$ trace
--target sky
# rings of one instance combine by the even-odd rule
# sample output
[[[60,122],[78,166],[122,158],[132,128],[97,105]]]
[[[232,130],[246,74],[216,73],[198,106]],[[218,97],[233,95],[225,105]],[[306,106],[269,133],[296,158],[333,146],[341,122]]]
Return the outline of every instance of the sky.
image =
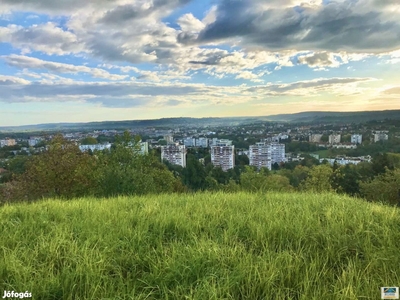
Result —
[[[130,120],[175,117],[204,117],[259,116],[306,111],[353,111],[400,109],[400,0],[137,0],[0,0],[0,126],[9,126],[61,122],[84,122],[110,120]]]

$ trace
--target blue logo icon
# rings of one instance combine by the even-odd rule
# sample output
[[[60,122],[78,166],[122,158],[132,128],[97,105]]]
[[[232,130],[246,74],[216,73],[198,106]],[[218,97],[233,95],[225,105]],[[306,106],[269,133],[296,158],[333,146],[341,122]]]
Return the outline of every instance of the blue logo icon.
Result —
[[[381,290],[381,299],[399,299],[399,287],[382,287]]]

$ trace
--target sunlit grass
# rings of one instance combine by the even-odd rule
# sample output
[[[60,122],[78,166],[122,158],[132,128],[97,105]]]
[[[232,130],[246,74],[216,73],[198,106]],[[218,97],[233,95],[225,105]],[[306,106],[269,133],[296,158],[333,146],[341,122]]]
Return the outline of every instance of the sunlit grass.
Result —
[[[397,209],[330,194],[282,194],[274,193],[263,195],[241,193],[233,194],[167,195],[101,200],[88,198],[67,202],[50,200],[32,204],[19,204],[0,207],[0,293],[6,290],[32,293],[33,299],[276,299],[379,299],[381,286],[398,286],[400,282],[400,215]]]

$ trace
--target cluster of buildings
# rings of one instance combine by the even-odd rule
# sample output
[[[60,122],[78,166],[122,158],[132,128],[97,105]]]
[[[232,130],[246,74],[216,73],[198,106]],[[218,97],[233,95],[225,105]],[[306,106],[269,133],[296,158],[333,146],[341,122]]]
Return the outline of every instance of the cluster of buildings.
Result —
[[[187,147],[196,147],[207,148],[209,145],[209,139],[205,137],[201,137],[197,138],[186,138],[183,140],[183,144]]]
[[[280,143],[272,142],[268,143],[264,141],[250,147],[248,154],[250,161],[250,165],[259,168],[265,167],[271,170],[274,163],[278,163],[285,162],[285,145]],[[210,148],[211,162],[215,167],[219,167],[224,171],[235,168],[235,147],[230,140],[213,138],[207,142]],[[169,162],[169,163],[186,167],[186,162],[187,144],[192,147],[193,143],[199,147],[205,147],[205,142],[201,139],[189,139],[184,139],[188,142],[183,145],[175,144],[172,143],[161,147],[161,159]]]
[[[16,140],[14,139],[4,139],[0,140],[0,148],[7,146],[15,146],[16,144]]]
[[[235,148],[231,140],[216,139],[212,139],[209,144],[209,141],[205,142],[205,138],[200,138],[198,139],[193,139],[195,144],[200,145],[197,147],[205,147],[206,143],[210,146],[211,161],[213,165],[217,167],[221,167],[222,170],[226,171],[235,167]],[[171,144],[161,147],[161,159],[167,161],[172,164],[179,165],[186,168],[187,143],[184,145],[175,144],[171,143]],[[185,141],[189,141],[186,138]],[[190,144],[192,148],[192,144],[190,143]]]
[[[91,151],[93,152],[96,151],[110,150],[112,146],[111,142],[106,144],[102,144],[86,145],[80,145],[79,148],[82,152]],[[148,154],[149,150],[148,142],[139,142],[139,144],[140,148],[139,153],[144,155],[147,154]]]
[[[328,143],[331,145],[341,144],[341,134],[330,134],[328,138]],[[309,137],[309,142],[312,143],[321,143],[322,141],[323,134],[311,134]],[[356,144],[361,144],[362,142],[363,137],[362,134],[352,134],[351,137],[351,144],[358,145]]]
[[[356,148],[356,144],[357,145],[362,144],[363,140],[363,135],[361,134],[352,134],[351,137],[350,143],[341,143],[341,134],[331,134],[328,139],[329,145],[335,148],[341,148],[352,149]],[[371,142],[375,142],[376,143],[382,141],[387,141],[389,137],[388,135],[388,131],[374,131],[372,135]],[[312,134],[310,135],[309,136],[309,142],[312,143],[319,143],[323,142],[321,140],[323,136],[323,134]],[[336,145],[342,145],[347,147],[340,147],[339,147]],[[350,144],[355,146],[351,147],[348,147]]]
[[[327,161],[332,165],[334,165],[335,161],[338,165],[345,165],[352,164],[356,165],[362,162],[371,162],[372,160],[371,156],[351,157],[342,157],[340,156],[336,158],[329,158],[319,159],[321,163],[326,160]]]

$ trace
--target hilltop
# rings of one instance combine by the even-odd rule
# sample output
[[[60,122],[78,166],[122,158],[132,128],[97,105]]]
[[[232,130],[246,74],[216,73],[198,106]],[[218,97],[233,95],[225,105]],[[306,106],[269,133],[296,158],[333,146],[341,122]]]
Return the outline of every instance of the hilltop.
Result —
[[[400,283],[399,265],[400,217],[397,209],[348,197],[331,194],[270,193],[264,194],[234,193],[199,193],[103,199],[86,198],[69,201],[49,200],[32,203],[13,204],[0,207],[0,225],[2,236],[0,242],[3,258],[0,262],[0,290],[30,291],[35,299],[276,299],[378,299],[381,287]]]
[[[325,112],[321,111],[307,112],[303,112],[291,114],[283,114],[273,115],[265,117],[268,121],[282,122],[301,123],[305,122],[308,123],[320,123],[324,124],[329,123],[357,123],[373,121],[378,121],[387,119],[396,120],[400,120],[400,110],[387,110],[383,111],[368,111],[346,112]]]
[[[320,123],[324,124],[331,123],[353,123],[384,120],[387,119],[396,120],[400,120],[400,110],[387,110],[383,111],[367,111],[345,112],[326,112],[320,111],[295,113],[291,114],[282,114],[266,116],[228,117],[218,117],[194,118],[188,117],[139,120],[109,121],[73,123],[54,123],[18,126],[6,126],[0,127],[0,132],[39,131],[76,130],[123,130],[130,128],[163,127],[196,126],[234,126],[259,122],[272,122],[311,123]]]

